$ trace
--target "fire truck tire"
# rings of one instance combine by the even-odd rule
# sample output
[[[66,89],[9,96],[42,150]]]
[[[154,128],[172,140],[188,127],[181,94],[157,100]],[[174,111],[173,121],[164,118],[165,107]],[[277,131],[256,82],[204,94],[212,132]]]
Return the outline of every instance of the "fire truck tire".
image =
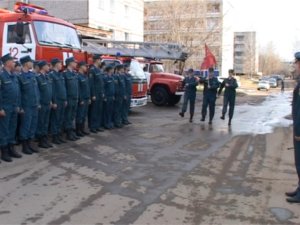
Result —
[[[172,95],[170,96],[169,105],[171,105],[172,106],[178,104],[180,102],[181,98],[181,96],[179,95]]]
[[[169,96],[170,98],[168,91],[167,92],[166,88],[160,86],[156,86],[151,93],[151,97],[152,103],[158,106],[162,106],[166,105],[169,101]]]

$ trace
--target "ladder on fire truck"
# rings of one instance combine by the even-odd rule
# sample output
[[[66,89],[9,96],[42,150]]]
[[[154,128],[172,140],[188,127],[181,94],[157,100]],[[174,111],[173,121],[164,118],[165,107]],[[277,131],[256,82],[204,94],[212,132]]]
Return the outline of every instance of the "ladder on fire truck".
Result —
[[[83,39],[83,50],[93,54],[110,55],[114,56],[127,57],[141,57],[150,59],[161,60],[173,60],[185,62],[188,56],[188,55],[184,50],[184,46],[178,44],[168,43],[141,42],[125,41],[114,41],[95,39]]]

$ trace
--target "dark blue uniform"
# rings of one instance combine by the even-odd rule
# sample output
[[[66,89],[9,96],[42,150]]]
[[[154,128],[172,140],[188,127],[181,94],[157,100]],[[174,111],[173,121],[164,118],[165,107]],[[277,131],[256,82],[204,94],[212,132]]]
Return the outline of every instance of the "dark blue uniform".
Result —
[[[34,138],[36,132],[38,119],[38,108],[40,105],[40,97],[36,76],[34,73],[29,71],[27,72],[22,71],[22,72],[19,77],[20,90],[21,94],[21,107],[24,111],[24,114],[21,115],[20,132],[20,140],[23,141],[29,140],[33,138]]]
[[[300,81],[298,81],[297,85],[294,90],[293,95],[292,107],[293,125],[294,136],[300,137]],[[296,169],[298,176],[299,188],[300,186],[300,142],[294,139],[295,163]]]
[[[128,118],[128,116],[130,108],[131,103],[132,89],[132,77],[129,73],[125,73],[121,76],[124,76],[125,84],[125,92],[126,98],[123,102],[122,109],[122,120],[123,124],[127,124],[129,123]]]
[[[192,77],[188,76],[183,80],[183,85],[185,88],[184,98],[184,102],[182,108],[182,113],[185,113],[187,110],[187,105],[189,101],[190,107],[190,111],[191,117],[194,113],[196,96],[196,92],[197,90],[196,88],[198,84],[198,80],[193,76]]]
[[[236,89],[238,86],[236,79],[232,77],[233,78],[228,78],[223,81],[220,87],[219,92],[219,96],[225,86],[224,99],[223,104],[222,117],[225,117],[227,111],[228,105],[229,103],[229,120],[231,120],[233,116],[234,112],[235,103],[236,95]]]
[[[115,74],[113,75],[115,87],[115,95],[113,119],[114,125],[116,127],[121,127],[122,125],[122,108],[123,102],[126,98],[125,81],[124,77],[120,74]]]
[[[76,72],[75,71],[71,71],[67,69],[63,74],[65,79],[67,98],[67,106],[65,110],[65,116],[64,120],[65,126],[64,126],[66,130],[70,132],[74,129],[74,123],[76,115],[78,103],[78,95],[79,97],[78,88],[78,76]]]
[[[52,103],[57,105],[57,109],[52,109],[51,114],[51,118],[50,127],[52,135],[59,135],[61,131],[63,128],[64,118],[65,108],[65,104],[67,101],[66,88],[65,79],[62,73],[52,70],[49,75],[52,80]]]
[[[15,74],[7,72],[4,68],[0,75],[0,110],[4,110],[6,115],[4,117],[0,117],[0,147],[4,147],[10,144],[15,144],[15,138],[17,123],[17,108],[20,107],[20,94],[19,83],[18,79]]]
[[[92,65],[89,71],[90,90],[91,98],[96,97],[96,100],[92,100],[92,102],[90,106],[89,115],[89,126],[91,130],[99,130],[103,125],[103,111],[104,91],[104,76],[100,69],[98,68],[94,65]]]
[[[104,87],[105,93],[104,91],[105,96],[104,111],[104,126],[106,129],[110,129],[113,128],[113,118],[115,94],[115,85],[114,78],[110,75],[105,74],[104,79]]]
[[[207,107],[209,107],[209,120],[210,122],[213,120],[215,112],[215,104],[217,96],[217,91],[220,85],[220,84],[217,78],[213,77],[213,78],[206,79],[204,82],[203,100],[202,111],[202,121],[204,121],[207,114]]]
[[[36,134],[36,137],[39,138],[46,136],[47,136],[48,132],[49,123],[51,106],[52,100],[52,79],[46,74],[39,74],[36,79],[37,79],[40,95],[40,108],[38,118],[38,122]]]
[[[90,99],[90,90],[88,77],[86,75],[78,73],[78,80],[79,98],[79,102],[77,111],[76,122],[78,124],[84,124],[87,116],[89,103]]]

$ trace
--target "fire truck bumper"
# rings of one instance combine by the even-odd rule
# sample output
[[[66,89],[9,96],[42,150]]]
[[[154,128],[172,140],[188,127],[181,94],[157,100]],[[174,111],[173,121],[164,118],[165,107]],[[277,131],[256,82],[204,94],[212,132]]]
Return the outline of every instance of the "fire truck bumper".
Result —
[[[148,100],[147,95],[146,97],[140,98],[132,98],[131,101],[131,107],[139,107],[144,106],[146,105]]]
[[[176,94],[174,95],[179,95],[180,96],[184,95],[184,91],[178,91],[174,93]]]

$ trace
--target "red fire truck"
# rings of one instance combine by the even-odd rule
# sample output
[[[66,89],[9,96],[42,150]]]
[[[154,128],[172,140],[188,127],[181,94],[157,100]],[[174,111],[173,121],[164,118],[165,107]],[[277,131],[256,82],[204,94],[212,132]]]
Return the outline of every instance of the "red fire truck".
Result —
[[[32,59],[39,60],[45,60],[49,61],[55,57],[60,58],[64,62],[66,58],[73,56],[79,61],[91,62],[92,53],[84,50],[82,47],[82,42],[81,38],[78,34],[74,25],[61,19],[49,16],[46,10],[38,6],[21,3],[16,3],[14,12],[2,9],[0,9],[0,38],[0,49],[2,55],[9,53],[16,59],[18,59],[26,55],[30,55]],[[134,107],[146,105],[147,101],[147,82],[144,74],[137,61],[132,60],[130,63],[130,67],[133,78],[133,90],[131,106]]]

